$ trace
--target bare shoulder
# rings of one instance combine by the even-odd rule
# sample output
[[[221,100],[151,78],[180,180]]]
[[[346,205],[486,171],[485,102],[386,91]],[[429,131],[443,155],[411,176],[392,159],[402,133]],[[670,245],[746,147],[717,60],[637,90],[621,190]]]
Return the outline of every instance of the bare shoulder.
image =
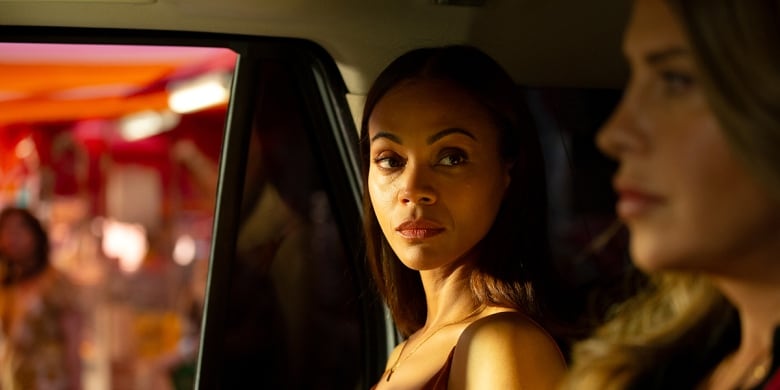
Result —
[[[497,388],[510,389],[529,388],[538,389],[555,388],[565,372],[565,361],[555,341],[541,326],[525,315],[515,312],[502,312],[485,317],[474,322],[465,329],[457,343],[450,378],[450,388],[455,389],[484,388]]]
[[[493,314],[477,320],[465,329],[459,341],[470,344],[485,344],[492,347],[511,346],[507,341],[515,341],[528,346],[550,347],[552,352],[560,353],[554,340],[545,329],[529,317],[521,313],[510,311]]]

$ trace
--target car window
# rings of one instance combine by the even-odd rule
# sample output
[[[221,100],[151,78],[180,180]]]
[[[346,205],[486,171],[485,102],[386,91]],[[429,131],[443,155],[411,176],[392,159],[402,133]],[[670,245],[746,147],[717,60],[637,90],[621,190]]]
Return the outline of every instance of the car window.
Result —
[[[55,248],[56,265],[74,283],[85,312],[78,355],[84,388],[292,388],[362,388],[381,371],[387,351],[388,321],[363,269],[355,131],[345,98],[346,92],[334,63],[323,49],[301,40],[151,31],[3,28],[0,32],[0,59],[4,81],[0,87],[0,137],[3,149],[2,204],[31,208],[45,223]],[[176,90],[201,95],[201,107],[174,97]],[[43,68],[37,60],[54,58],[60,63]]]
[[[294,66],[279,60],[265,60],[255,63],[254,98],[250,99],[251,120],[240,144],[248,150],[240,169],[240,203],[220,205],[239,211],[230,229],[236,230],[235,246],[230,258],[215,257],[215,265],[230,263],[225,275],[224,294],[210,295],[209,308],[221,303],[224,320],[220,325],[223,337],[205,340],[220,356],[214,369],[215,381],[223,388],[253,387],[264,388],[358,388],[363,378],[362,323],[361,291],[366,279],[355,266],[356,254],[343,238],[347,234],[356,235],[355,229],[339,228],[339,222],[357,221],[355,197],[334,200],[334,186],[344,189],[348,172],[333,169],[346,162],[343,157],[322,146],[334,142],[334,132],[326,125],[317,123],[317,116],[308,111],[304,94],[317,92],[303,90]]]
[[[41,289],[39,298],[47,303],[54,294],[68,299],[51,299],[61,309],[42,312],[52,330],[38,329],[34,304],[14,319],[17,328],[32,335],[28,342],[8,334],[10,320],[2,325],[11,350],[39,351],[32,357],[22,354],[15,359],[3,354],[2,369],[10,368],[22,388],[44,379],[22,374],[48,369],[57,377],[65,366],[71,381],[86,389],[105,389],[157,384],[193,383],[199,335],[197,307],[202,306],[212,233],[215,188],[208,188],[209,173],[201,167],[219,161],[230,93],[230,85],[238,54],[225,47],[162,45],[79,44],[35,39],[20,42],[21,34],[2,34],[0,40],[17,40],[0,43],[0,170],[0,207],[27,208],[43,223],[50,243],[49,262],[65,286],[55,292]],[[52,357],[41,359],[39,348],[65,352],[65,364]],[[3,286],[3,298],[14,292],[13,286]],[[198,88],[211,88],[209,96],[198,95]],[[66,317],[71,325],[59,327]],[[60,316],[59,310],[73,315]]]

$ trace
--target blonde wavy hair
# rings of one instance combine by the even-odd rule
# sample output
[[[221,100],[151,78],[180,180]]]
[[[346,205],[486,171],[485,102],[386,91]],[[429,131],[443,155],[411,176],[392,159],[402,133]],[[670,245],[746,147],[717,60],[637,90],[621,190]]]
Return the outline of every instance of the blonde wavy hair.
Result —
[[[725,334],[733,336],[736,323],[736,312],[706,277],[682,274],[667,274],[652,277],[646,288],[630,300],[616,308],[610,315],[610,320],[596,331],[592,337],[575,345],[572,352],[574,362],[562,389],[615,389],[638,388],[642,385],[652,388],[652,376],[663,375],[663,370],[668,371],[668,377],[675,377],[674,369],[663,368],[665,362],[669,364],[675,361],[697,365],[686,367],[689,372],[706,370],[717,362],[717,357],[698,356],[703,350],[686,351],[687,347],[709,345],[711,350]],[[727,350],[732,346],[732,342],[721,347]]]

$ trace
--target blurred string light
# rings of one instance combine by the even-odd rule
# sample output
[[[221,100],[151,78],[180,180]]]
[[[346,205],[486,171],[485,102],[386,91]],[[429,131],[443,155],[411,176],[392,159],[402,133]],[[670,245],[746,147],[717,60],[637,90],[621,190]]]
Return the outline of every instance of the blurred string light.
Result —
[[[148,243],[146,237],[146,230],[142,225],[125,223],[109,219],[103,220],[103,232],[102,249],[106,256],[118,259],[120,270],[126,273],[134,273],[139,269],[148,251]]]
[[[118,126],[121,137],[128,142],[150,137],[175,128],[179,123],[181,118],[179,114],[173,112],[168,110],[157,111],[153,110],[145,110],[122,117],[118,122]]]
[[[134,141],[150,137],[175,128],[180,122],[182,114],[190,113],[227,103],[230,95],[232,73],[226,72],[212,72],[190,79],[171,83],[168,87],[168,110],[146,110],[126,115],[118,120],[118,126],[121,137],[127,141]]]
[[[231,81],[232,74],[224,72],[214,72],[205,74],[189,80],[171,83],[169,86],[169,94],[168,103],[169,107],[173,112],[181,114],[188,113],[227,103],[230,95]]]
[[[176,241],[173,252],[173,258],[176,263],[182,266],[188,265],[194,261],[196,256],[196,242],[193,237],[188,234],[180,235]]]
[[[35,144],[30,136],[24,138],[18,142],[15,148],[15,154],[17,158],[23,160],[34,156],[36,153]]]

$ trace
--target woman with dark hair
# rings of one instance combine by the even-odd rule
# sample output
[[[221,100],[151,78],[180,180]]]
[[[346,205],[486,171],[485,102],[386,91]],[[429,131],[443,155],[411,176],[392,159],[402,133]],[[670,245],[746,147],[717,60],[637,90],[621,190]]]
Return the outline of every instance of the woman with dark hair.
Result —
[[[46,232],[37,218],[25,209],[10,207],[0,211],[0,303],[0,389],[80,389],[79,318],[70,284],[49,265],[49,241]]]
[[[29,211],[19,208],[7,208],[0,212],[0,248],[0,279],[3,285],[10,285],[33,277],[43,272],[48,265],[49,247],[48,237],[40,222]]]
[[[463,389],[486,388],[553,388],[564,372],[565,362],[554,340],[538,323],[544,323],[544,288],[549,287],[551,266],[548,253],[545,187],[542,155],[533,124],[510,76],[491,58],[471,46],[414,49],[395,60],[381,73],[368,93],[361,128],[361,156],[366,187],[364,194],[364,227],[367,235],[368,257],[375,283],[405,340],[389,356],[387,368],[375,388],[442,388]]]
[[[629,229],[632,261],[652,278],[647,289],[615,311],[614,317],[590,339],[574,347],[574,363],[566,388],[589,389],[653,389],[686,388],[717,389],[780,388],[780,252],[780,43],[780,0],[636,0],[625,37],[624,49],[633,73],[622,101],[597,138],[597,146],[620,163],[613,183],[619,195],[616,212]]]

